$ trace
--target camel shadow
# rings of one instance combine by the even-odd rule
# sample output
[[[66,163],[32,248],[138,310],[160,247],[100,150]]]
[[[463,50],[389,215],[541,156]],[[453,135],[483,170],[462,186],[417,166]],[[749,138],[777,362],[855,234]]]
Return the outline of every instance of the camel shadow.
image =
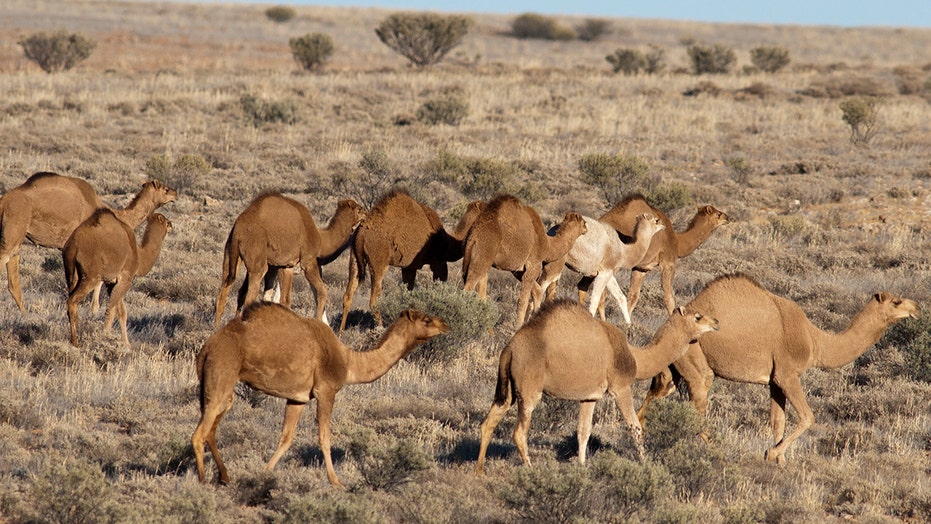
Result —
[[[557,459],[563,462],[568,462],[578,457],[578,445],[577,434],[573,433],[565,436],[556,444],[555,448]],[[589,457],[603,449],[611,448],[603,442],[598,436],[591,435],[587,444],[587,452]]]
[[[460,464],[477,461],[479,451],[480,443],[479,439],[466,439],[461,441],[451,450],[446,454],[439,457],[439,462],[446,464]],[[513,445],[508,445],[491,442],[486,452],[487,459],[505,459],[516,453],[516,447]]]
[[[322,467],[324,463],[323,453],[319,447],[307,444],[295,447],[292,452],[304,467]],[[342,463],[345,459],[346,455],[346,451],[341,448],[333,446],[331,449],[331,454],[334,464]]]
[[[376,328],[375,316],[370,311],[366,311],[359,309],[354,309],[349,312],[347,316],[346,329],[354,327],[358,329],[367,331]],[[342,319],[342,313],[336,313],[330,321],[331,327],[338,328]]]

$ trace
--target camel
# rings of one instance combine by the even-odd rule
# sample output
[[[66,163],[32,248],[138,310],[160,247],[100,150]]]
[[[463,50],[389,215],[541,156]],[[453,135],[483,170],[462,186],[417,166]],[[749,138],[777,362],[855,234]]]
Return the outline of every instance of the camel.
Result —
[[[593,314],[600,309],[601,319],[605,321],[604,308],[599,308],[606,288],[615,299],[626,322],[631,321],[626,298],[615,277],[615,273],[623,269],[630,269],[640,262],[650,246],[652,238],[659,232],[665,229],[665,225],[652,213],[644,213],[637,216],[633,236],[633,243],[625,244],[612,226],[591,217],[584,217],[588,233],[580,237],[573,245],[566,256],[554,262],[545,264],[540,279],[542,288],[552,298],[564,267],[568,267],[574,271],[593,279],[589,310]]]
[[[103,283],[108,285],[109,299],[105,314],[104,329],[110,329],[115,314],[119,319],[123,343],[130,348],[127,330],[127,314],[123,299],[135,277],[147,274],[153,266],[160,252],[164,238],[172,228],[171,222],[162,214],[154,213],[149,216],[141,245],[137,247],[135,234],[130,226],[118,218],[116,213],[102,207],[77,227],[65,243],[62,250],[63,264],[68,290],[67,309],[70,326],[70,340],[72,345],[77,346],[78,303]]]
[[[218,469],[220,483],[228,485],[230,478],[217,449],[216,436],[217,426],[233,404],[235,383],[242,381],[269,395],[286,399],[286,404],[283,428],[277,449],[265,467],[266,471],[272,470],[291,444],[300,415],[311,398],[316,398],[320,449],[323,454],[329,483],[342,486],[335,472],[331,456],[331,417],[336,395],[344,385],[370,383],[385,374],[417,345],[435,336],[449,332],[449,328],[443,320],[414,310],[407,310],[388,328],[375,349],[358,353],[343,345],[328,325],[316,319],[304,318],[278,304],[258,301],[245,308],[241,316],[232,320],[208,339],[198,355],[197,374],[200,384],[201,417],[191,439],[196,458],[199,481],[204,482],[204,443],[208,445]]]
[[[552,397],[580,401],[577,439],[579,462],[585,464],[595,402],[607,394],[612,395],[622,416],[632,433],[642,459],[643,453],[642,429],[633,406],[631,386],[635,380],[648,378],[681,356],[693,341],[704,334],[718,328],[718,321],[689,308],[678,308],[657,331],[650,344],[642,348],[629,345],[624,332],[610,323],[596,319],[577,302],[564,299],[546,303],[511,339],[501,352],[494,403],[481,426],[481,441],[476,473],[483,474],[486,452],[495,428],[513,403],[518,403],[518,421],[514,429],[513,438],[523,463],[530,466],[527,441],[532,412],[544,393]]]
[[[485,205],[481,200],[472,202],[452,233],[447,233],[436,211],[416,201],[406,192],[395,190],[382,197],[375,205],[357,229],[350,252],[348,284],[343,298],[343,311],[339,329],[340,334],[344,330],[349,311],[360,281],[364,279],[367,267],[371,268],[371,290],[369,304],[377,325],[382,327],[382,318],[375,305],[382,292],[382,283],[389,266],[401,268],[402,280],[410,291],[415,285],[417,271],[425,265],[430,267],[434,280],[446,281],[448,277],[447,263],[461,259],[463,255],[462,241],[474,221]]]
[[[19,273],[19,253],[22,243],[27,239],[38,246],[61,249],[75,228],[94,213],[98,209],[107,207],[88,183],[81,179],[48,172],[40,172],[32,175],[21,185],[9,191],[0,198],[0,265],[6,265],[9,291],[20,310],[25,312]],[[112,210],[118,218],[133,228],[138,227],[157,208],[177,198],[177,191],[157,181],[143,183],[142,189],[125,208]],[[96,310],[97,295],[95,291],[94,305]]]
[[[514,196],[502,195],[494,198],[478,216],[466,237],[463,265],[464,290],[476,290],[482,299],[486,299],[488,273],[491,267],[512,272],[521,282],[521,287],[517,313],[517,324],[522,325],[529,311],[531,294],[534,295],[536,306],[540,304],[538,279],[544,262],[551,262],[564,257],[576,240],[587,231],[584,219],[577,213],[567,213],[554,237],[547,236],[541,219],[535,210],[523,204]]]
[[[325,321],[325,309],[327,290],[321,276],[321,266],[333,260],[347,247],[352,234],[365,215],[363,208],[353,200],[341,200],[330,222],[325,228],[319,230],[306,206],[277,192],[269,192],[257,196],[236,219],[225,244],[221,284],[216,300],[215,326],[219,326],[229,291],[235,281],[241,258],[248,274],[238,295],[237,310],[258,299],[260,281],[264,282],[268,292],[276,277],[280,277],[281,303],[287,307],[291,306],[291,286],[294,267],[300,266],[316,297],[316,318]]]
[[[801,308],[790,300],[773,294],[745,275],[733,274],[719,277],[707,285],[689,305],[718,318],[721,323],[720,331],[706,336],[690,346],[685,355],[674,362],[673,366],[687,385],[691,400],[698,412],[704,415],[707,410],[708,392],[716,376],[732,381],[769,385],[771,401],[770,423],[776,444],[765,452],[765,460],[785,463],[785,453],[792,443],[813,424],[814,415],[805,398],[799,377],[809,368],[833,369],[846,365],[867,351],[883,334],[888,327],[902,319],[921,315],[917,302],[883,292],[874,294],[842,333],[831,333],[820,330],[809,321]],[[799,419],[795,430],[786,437],[786,400],[796,409]],[[643,415],[651,399],[666,393],[667,386],[655,380],[640,410]]]
[[[709,205],[699,207],[686,230],[677,233],[667,215],[662,211],[650,205],[642,195],[632,194],[623,199],[598,220],[610,225],[621,234],[629,237],[633,236],[636,225],[636,217],[644,213],[650,213],[658,217],[665,227],[664,232],[653,237],[649,248],[641,261],[633,268],[627,298],[631,315],[639,299],[641,286],[647,272],[659,267],[666,308],[669,313],[675,308],[673,284],[677,259],[688,256],[700,245],[720,226],[730,222],[727,214]],[[590,283],[584,279],[579,285],[580,290],[587,289]]]

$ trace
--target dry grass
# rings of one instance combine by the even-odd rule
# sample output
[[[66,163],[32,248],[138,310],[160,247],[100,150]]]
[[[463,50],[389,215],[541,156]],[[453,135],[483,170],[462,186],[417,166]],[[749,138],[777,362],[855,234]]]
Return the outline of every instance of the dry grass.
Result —
[[[416,71],[380,43],[372,30],[390,10],[299,7],[294,20],[277,25],[264,17],[264,6],[91,1],[9,0],[0,9],[0,190],[14,187],[35,171],[50,170],[87,178],[108,203],[123,205],[143,181],[146,162],[156,156],[199,155],[211,166],[164,209],[174,225],[156,267],[126,297],[135,352],[121,350],[115,330],[104,332],[87,312],[88,346],[77,350],[68,344],[59,253],[25,245],[21,264],[27,313],[21,315],[4,292],[0,300],[0,520],[52,519],[57,514],[36,489],[58,485],[66,502],[97,500],[86,491],[103,477],[108,503],[85,509],[99,520],[198,521],[338,520],[435,522],[520,520],[548,502],[532,485],[567,490],[566,478],[603,490],[618,488],[604,472],[615,467],[647,478],[659,471],[679,471],[652,502],[618,509],[616,501],[585,499],[591,520],[739,522],[813,522],[849,518],[871,522],[926,519],[931,507],[926,471],[931,439],[931,386],[904,378],[902,348],[881,346],[841,371],[810,371],[804,380],[818,423],[792,450],[787,468],[774,468],[760,458],[770,439],[764,388],[716,381],[707,422],[715,438],[706,448],[685,440],[678,455],[656,454],[646,465],[618,466],[636,455],[613,407],[598,404],[591,467],[579,470],[572,463],[576,405],[548,400],[535,412],[532,448],[540,472],[520,473],[507,418],[493,441],[487,478],[472,476],[480,423],[491,401],[498,351],[512,334],[518,282],[494,270],[488,287],[503,316],[493,333],[466,344],[450,363],[432,368],[404,361],[380,381],[341,392],[334,417],[334,456],[348,493],[327,488],[311,415],[301,423],[297,442],[272,475],[260,471],[278,439],[283,403],[244,389],[220,431],[220,444],[235,481],[226,489],[196,484],[189,439],[198,418],[193,358],[212,330],[212,305],[219,281],[222,245],[235,217],[260,190],[278,189],[306,203],[319,223],[326,223],[343,193],[331,181],[339,174],[359,175],[362,154],[383,150],[395,175],[451,226],[466,197],[453,184],[425,179],[438,152],[513,163],[520,184],[536,183],[546,191],[534,205],[549,225],[571,210],[596,216],[612,205],[579,180],[577,160],[587,153],[636,154],[663,180],[685,183],[698,202],[724,209],[735,219],[679,265],[675,292],[685,302],[717,274],[742,270],[801,305],[818,326],[840,330],[871,293],[886,289],[929,304],[931,269],[928,264],[931,107],[919,94],[897,95],[895,68],[928,78],[929,30],[730,25],[614,19],[621,31],[591,43],[510,39],[508,16],[479,15],[473,34],[439,66]],[[763,44],[789,48],[794,63],[780,73],[699,77],[671,72],[686,67],[686,40],[734,47],[740,68],[749,63],[749,50]],[[23,58],[15,40],[29,32],[62,28],[97,39],[95,54],[70,72],[48,76]],[[834,92],[882,91],[881,130],[868,148],[852,146]],[[659,76],[613,76],[604,57],[616,48],[664,46],[670,73]],[[288,38],[312,32],[331,34],[337,51],[319,75],[300,72],[287,47]],[[427,126],[411,117],[425,101],[452,91],[464,94],[470,112],[459,126]],[[630,330],[631,340],[642,345],[664,318],[658,277],[650,276]],[[296,124],[246,122],[240,101],[243,94],[295,109]],[[324,267],[331,313],[338,310],[346,279],[346,255]],[[312,309],[308,285],[296,278],[295,310],[306,316]],[[371,346],[375,335],[353,328],[343,338],[354,349]],[[406,456],[427,457],[426,468],[402,469]],[[669,210],[681,230],[694,210]],[[396,469],[386,482],[372,476],[372,466]],[[685,96],[703,82],[712,82],[716,92]],[[748,160],[738,175],[729,165],[735,156]],[[460,266],[453,264],[449,279],[461,283]],[[364,285],[355,307],[368,304]]]

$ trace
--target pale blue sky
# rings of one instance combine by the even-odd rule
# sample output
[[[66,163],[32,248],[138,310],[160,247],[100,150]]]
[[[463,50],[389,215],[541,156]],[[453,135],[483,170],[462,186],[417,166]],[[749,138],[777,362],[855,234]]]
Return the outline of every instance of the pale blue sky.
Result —
[[[931,28],[931,0],[852,0],[848,1],[802,0],[713,0],[709,1],[689,0],[583,0],[559,2],[550,1],[514,0],[508,2],[497,0],[450,0],[441,2],[426,0],[241,0],[250,2],[295,5],[367,6],[409,10],[432,10],[436,11],[517,14],[525,12],[595,16],[691,20],[718,22],[735,22],[851,26],[894,26]]]

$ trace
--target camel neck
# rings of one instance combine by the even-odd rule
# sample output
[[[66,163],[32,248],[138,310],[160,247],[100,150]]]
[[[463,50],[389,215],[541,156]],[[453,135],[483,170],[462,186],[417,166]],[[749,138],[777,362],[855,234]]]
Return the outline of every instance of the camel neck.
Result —
[[[874,312],[869,311],[871,303],[857,314],[853,319],[847,329],[839,333],[834,333],[823,331],[809,324],[815,349],[813,365],[822,369],[833,369],[847,365],[863,354],[879,340],[886,329],[887,325],[879,320]]]
[[[691,338],[683,329],[677,329],[673,324],[675,318],[671,317],[668,321],[661,326],[654,336],[649,345],[642,347],[631,346],[631,352],[637,364],[636,379],[641,380],[649,379],[660,373],[673,362],[678,359],[687,351]]]
[[[712,223],[697,216],[685,231],[675,233],[677,241],[677,256],[681,258],[689,255],[710,236],[714,229]]]
[[[348,246],[355,224],[351,222],[350,213],[340,208],[333,217],[328,225],[324,228],[320,230],[321,240],[321,250],[318,258],[334,258],[340,254]]]
[[[136,276],[141,276],[146,274],[151,270],[159,255],[163,241],[167,233],[167,229],[162,226],[155,226],[150,223],[145,230],[141,244],[138,249],[138,263],[136,272]]]
[[[151,204],[151,200],[144,198],[146,193],[145,189],[134,197],[130,203],[124,209],[114,209],[113,212],[117,218],[128,225],[132,228],[138,227],[156,207]]]
[[[348,349],[347,368],[347,384],[358,384],[369,383],[379,378],[389,371],[402,358],[414,347],[416,341],[410,341],[401,334],[397,324],[390,327],[376,347],[370,350],[359,352]]]
[[[567,255],[578,235],[572,235],[569,227],[565,227],[565,221],[558,229],[553,237],[544,234],[547,244],[547,248],[543,258],[543,262],[551,262]]]

